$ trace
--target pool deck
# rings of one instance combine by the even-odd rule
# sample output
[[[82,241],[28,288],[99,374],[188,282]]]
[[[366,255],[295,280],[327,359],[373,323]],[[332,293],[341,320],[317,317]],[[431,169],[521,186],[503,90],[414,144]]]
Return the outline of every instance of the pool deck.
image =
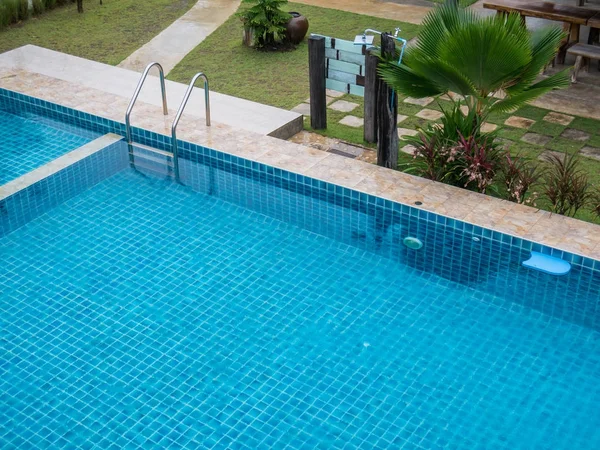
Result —
[[[181,139],[251,160],[412,206],[421,201],[418,208],[583,256],[600,260],[600,226],[540,210],[417,177],[268,136],[260,130],[256,132],[222,123],[215,116],[211,127],[206,127],[203,118],[194,114],[183,115],[177,134]],[[7,59],[0,55],[0,87],[8,89],[121,122],[138,75],[124,89],[123,84],[112,92],[95,87],[93,82],[102,75],[79,71],[72,77],[58,77],[30,69],[32,64],[7,64]],[[170,124],[175,113],[172,109],[166,119],[161,112],[158,89],[140,99],[132,116],[132,125],[170,136]],[[99,82],[100,87],[105,87],[106,82]],[[64,67],[62,72],[73,72]],[[216,94],[212,101],[218,102]]]
[[[31,45],[27,45],[0,55],[0,71],[8,69],[19,69],[32,73],[43,75],[66,82],[71,86],[92,88],[102,94],[112,94],[128,103],[140,78],[140,73]],[[211,91],[211,120],[237,128],[286,139],[303,129],[303,119],[301,114]],[[158,69],[154,68],[145,83],[138,101],[158,106],[162,104],[158,74]],[[184,114],[204,119],[204,92],[200,80],[190,98]],[[166,85],[167,100],[170,110],[177,111],[188,85],[167,80]],[[118,120],[123,121],[126,107],[121,108],[121,102],[117,108],[121,116]]]

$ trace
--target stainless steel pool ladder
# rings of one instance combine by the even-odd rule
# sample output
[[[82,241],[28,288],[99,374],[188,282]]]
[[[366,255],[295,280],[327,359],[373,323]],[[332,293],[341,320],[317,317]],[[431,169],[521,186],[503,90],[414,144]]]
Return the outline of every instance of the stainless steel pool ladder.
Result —
[[[199,71],[192,79],[186,91],[171,128],[172,138],[172,157],[175,180],[179,182],[179,170],[178,151],[176,130],[195,84],[199,78],[203,78],[204,82],[206,118],[206,125],[211,126],[210,111],[209,82],[207,76],[203,73]],[[128,106],[125,119],[126,125],[126,134],[129,151],[130,164],[134,165],[134,158],[133,141],[131,129],[130,118],[131,113],[144,83],[151,68],[156,66],[159,71],[162,97],[163,113],[166,117],[168,115],[164,71],[161,65],[157,62],[151,62],[145,69],[140,79]],[[153,150],[148,147],[147,150]]]
[[[211,126],[210,111],[209,84],[207,76],[202,72],[198,72],[192,79],[186,91],[171,128],[172,142],[173,164],[175,176],[175,180],[179,182],[179,171],[178,150],[176,130],[179,122],[190,96],[196,82],[199,78],[203,78],[204,80],[205,107],[206,125]]]
[[[133,154],[132,137],[130,121],[130,115],[144,83],[151,68],[155,66],[159,69],[163,109],[163,113],[166,117],[168,115],[168,111],[166,93],[164,71],[161,65],[157,62],[150,62],[145,69],[140,79],[129,104],[126,113],[125,122],[126,120],[126,127],[127,141],[129,149],[130,160],[133,164]]]

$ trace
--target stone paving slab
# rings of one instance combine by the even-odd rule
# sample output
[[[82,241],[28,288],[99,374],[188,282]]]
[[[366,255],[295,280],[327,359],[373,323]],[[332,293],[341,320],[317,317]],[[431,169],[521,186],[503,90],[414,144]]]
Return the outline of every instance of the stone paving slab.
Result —
[[[331,104],[327,107],[336,111],[345,112],[350,112],[357,108],[359,104],[343,100],[339,100]]]
[[[600,148],[588,146],[585,146],[579,150],[579,153],[586,156],[600,161]]]
[[[574,117],[569,115],[564,114],[555,112],[549,112],[543,119],[543,120],[548,122],[566,126],[568,125],[573,121]]]
[[[120,99],[125,99],[125,105],[121,111],[123,118],[130,99],[138,83],[140,77],[139,73],[31,45],[27,45],[7,52],[0,54],[0,70],[22,70],[43,75],[65,81],[69,84],[82,86],[117,96]],[[210,95],[212,121],[224,124],[240,129],[283,138],[288,138],[303,128],[302,115],[294,112],[211,91]],[[139,97],[139,101],[158,106],[162,103],[159,80],[154,70],[144,85]],[[186,108],[184,116],[205,117],[204,94],[203,88],[195,87]],[[166,86],[168,105],[170,109],[177,110],[182,100],[188,85],[166,80]]]
[[[218,123],[211,127],[206,127],[202,119],[194,116],[183,116],[178,134],[182,139],[238,156],[388,199],[410,205],[421,202],[417,208],[430,211],[527,239],[580,255],[600,259],[600,226],[565,217],[410,175],[402,172],[387,169],[357,160],[343,157],[301,145]],[[0,70],[0,86],[117,121],[123,121],[122,106],[127,104],[127,99],[79,84],[23,70]],[[162,116],[160,107],[140,101],[134,123],[169,137],[169,122]]]
[[[364,125],[364,119],[354,116],[348,115],[350,116],[346,116],[339,121],[339,123],[348,126],[355,128],[358,128]]]
[[[508,125],[516,128],[527,129],[533,125],[537,121],[530,119],[526,118],[517,116],[511,116],[505,121],[505,125]]]

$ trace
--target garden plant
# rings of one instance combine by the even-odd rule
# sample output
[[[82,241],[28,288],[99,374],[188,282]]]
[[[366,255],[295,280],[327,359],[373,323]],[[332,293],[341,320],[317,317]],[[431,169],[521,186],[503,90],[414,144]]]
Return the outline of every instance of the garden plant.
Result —
[[[509,113],[551,90],[569,86],[568,69],[545,77],[539,75],[555,55],[564,36],[561,29],[554,27],[528,32],[518,14],[483,18],[472,11],[461,8],[456,1],[450,1],[428,13],[416,45],[408,49],[401,64],[391,61],[382,61],[379,71],[383,79],[400,93],[414,98],[443,97],[447,106],[440,105],[442,123],[420,128],[416,136],[403,138],[414,147],[414,157],[406,170],[430,179],[482,192],[490,192],[517,203],[535,205],[538,198],[544,202],[552,212],[573,216],[582,208],[588,206],[594,209],[592,187],[579,159],[574,154],[548,155],[541,164],[519,155],[510,155],[494,132],[483,132],[482,127],[491,115]]]
[[[249,4],[248,8],[242,11],[239,15],[246,30],[251,30],[254,37],[254,46],[259,49],[268,48],[272,48],[283,41],[286,35],[286,24],[290,18],[289,13],[280,9],[289,2],[286,0],[242,0],[242,4]]]

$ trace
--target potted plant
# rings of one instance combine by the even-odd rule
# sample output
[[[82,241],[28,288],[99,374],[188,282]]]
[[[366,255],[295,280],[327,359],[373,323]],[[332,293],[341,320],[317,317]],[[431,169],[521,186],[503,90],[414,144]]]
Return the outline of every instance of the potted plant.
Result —
[[[242,3],[252,5],[238,14],[244,26],[244,43],[247,45],[253,45],[258,48],[275,48],[286,36],[286,25],[290,18],[289,13],[281,10],[282,6],[287,3],[287,0],[242,0]]]

